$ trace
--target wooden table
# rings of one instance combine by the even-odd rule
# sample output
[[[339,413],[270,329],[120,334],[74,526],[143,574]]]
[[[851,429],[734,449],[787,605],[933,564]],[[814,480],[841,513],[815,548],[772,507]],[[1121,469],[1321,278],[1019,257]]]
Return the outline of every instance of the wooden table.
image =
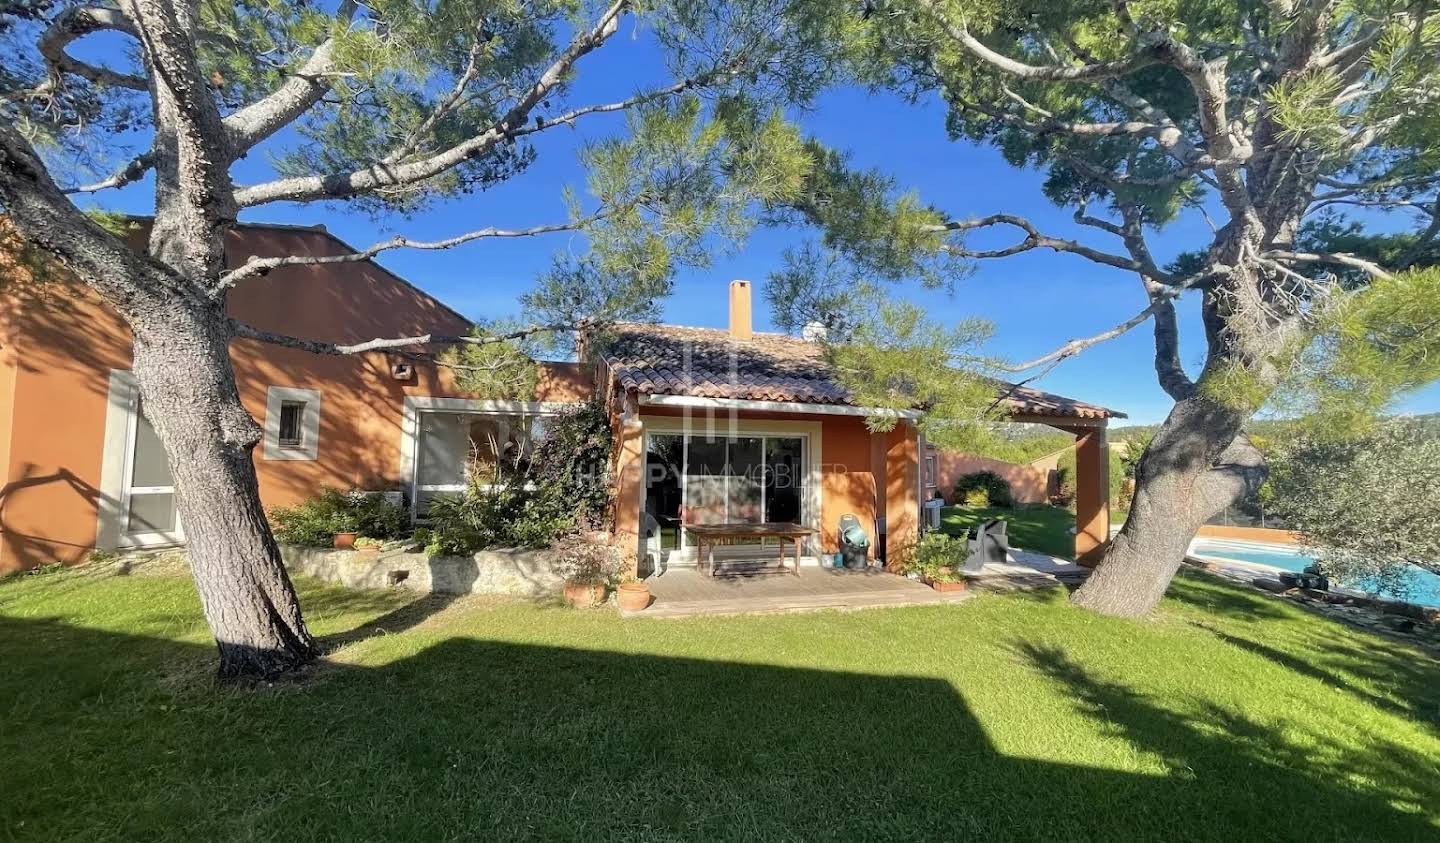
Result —
[[[713,551],[715,546],[728,544],[738,539],[755,538],[781,538],[780,550],[782,567],[785,560],[785,539],[793,543],[793,573],[799,577],[801,543],[815,533],[813,529],[799,524],[786,522],[767,523],[718,523],[685,525],[685,529],[695,541],[698,561],[709,561],[707,566],[700,569],[710,576],[714,575]],[[708,544],[711,554],[707,560],[705,549]]]

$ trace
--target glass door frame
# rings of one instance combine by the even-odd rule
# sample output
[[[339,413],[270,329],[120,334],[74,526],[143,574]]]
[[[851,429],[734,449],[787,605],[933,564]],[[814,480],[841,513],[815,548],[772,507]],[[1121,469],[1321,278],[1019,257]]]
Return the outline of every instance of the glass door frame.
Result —
[[[133,482],[141,409],[138,391],[131,395],[128,406],[124,459],[123,480],[120,508],[119,542],[121,547],[145,548],[182,544],[185,538],[178,505],[178,497],[172,473],[170,486],[133,486]],[[174,515],[173,528],[169,530],[151,530],[131,531],[130,524],[132,503],[135,497],[151,494],[171,494]],[[167,456],[167,473],[169,468]]]
[[[802,524],[816,530],[816,535],[806,542],[805,555],[816,554],[815,543],[819,541],[820,520],[822,513],[820,455],[822,428],[820,423],[716,418],[699,415],[669,417],[643,417],[644,432],[642,447],[640,515],[647,513],[648,492],[648,462],[653,436],[682,436],[680,471],[681,507],[688,506],[687,479],[691,438],[761,438],[762,477],[768,454],[763,439],[799,439],[801,443],[801,463],[805,471],[805,486],[800,500]],[[695,549],[682,522],[677,539],[677,548],[660,551],[662,564],[679,561],[694,562]],[[717,547],[716,556],[737,555],[754,555],[753,546]],[[761,482],[761,512],[764,513],[765,489]],[[727,483],[727,512],[730,503]]]

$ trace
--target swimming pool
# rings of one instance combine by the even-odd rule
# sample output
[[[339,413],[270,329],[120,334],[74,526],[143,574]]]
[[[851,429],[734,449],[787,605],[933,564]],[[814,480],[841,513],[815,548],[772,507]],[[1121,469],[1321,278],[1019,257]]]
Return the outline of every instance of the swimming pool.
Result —
[[[1190,553],[1197,556],[1265,565],[1289,571],[1300,572],[1315,560],[1298,549],[1283,545],[1253,542],[1226,541],[1200,538],[1192,542]],[[1408,579],[1409,590],[1402,595],[1379,591],[1380,596],[1392,597],[1425,606],[1440,608],[1440,576],[1412,565]],[[1357,583],[1341,582],[1336,584],[1369,592],[1374,592],[1374,583]]]

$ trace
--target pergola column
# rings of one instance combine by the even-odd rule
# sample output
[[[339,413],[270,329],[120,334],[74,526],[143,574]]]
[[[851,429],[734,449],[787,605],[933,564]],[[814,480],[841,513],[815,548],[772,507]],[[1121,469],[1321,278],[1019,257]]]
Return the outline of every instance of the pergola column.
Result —
[[[614,472],[615,496],[613,523],[617,545],[626,553],[626,563],[632,574],[637,572],[639,558],[644,552],[640,515],[645,493],[645,476],[644,426],[639,418],[637,405],[633,396],[626,394],[619,397],[620,412],[616,414],[615,433],[618,444],[615,454]]]
[[[1092,567],[1099,562],[1108,544],[1110,535],[1108,446],[1105,425],[1074,430],[1076,445],[1076,471],[1075,484],[1076,528],[1074,540],[1075,559],[1078,564]]]

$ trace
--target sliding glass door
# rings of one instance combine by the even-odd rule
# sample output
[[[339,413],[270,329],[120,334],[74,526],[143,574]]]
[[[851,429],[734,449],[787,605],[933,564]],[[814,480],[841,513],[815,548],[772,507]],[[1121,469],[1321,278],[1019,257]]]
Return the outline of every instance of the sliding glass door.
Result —
[[[806,437],[794,435],[749,434],[727,437],[654,432],[647,437],[645,521],[648,536],[656,550],[673,551],[694,547],[683,528],[690,524],[787,522],[806,523]]]

